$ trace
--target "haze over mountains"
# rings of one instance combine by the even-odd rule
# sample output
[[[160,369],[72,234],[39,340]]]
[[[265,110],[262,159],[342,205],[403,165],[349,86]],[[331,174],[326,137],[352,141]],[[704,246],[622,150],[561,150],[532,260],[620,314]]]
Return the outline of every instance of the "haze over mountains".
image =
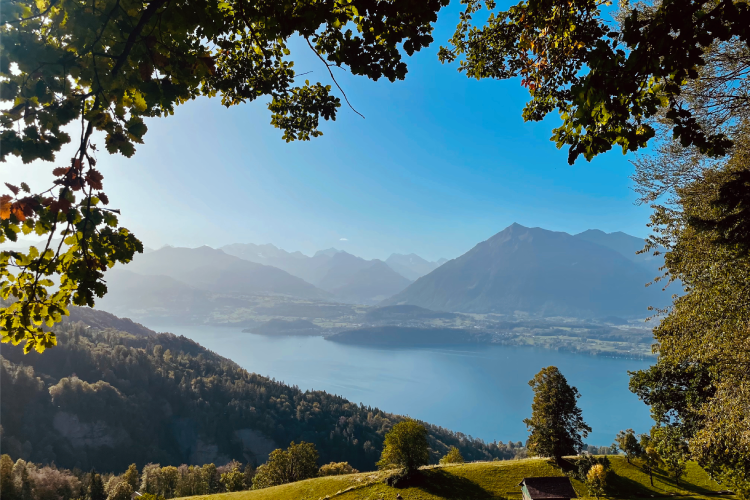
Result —
[[[419,279],[402,292],[387,300],[382,305],[410,304],[434,310],[510,314],[521,312],[549,316],[598,317],[610,316],[643,317],[648,315],[648,306],[663,306],[669,302],[669,294],[661,291],[659,287],[644,287],[656,276],[650,268],[655,264],[649,260],[627,257],[637,239],[620,233],[609,234],[589,231],[574,236],[564,233],[513,224],[460,257],[446,263],[431,273]]]
[[[136,257],[130,265],[117,267],[107,274],[109,294],[96,305],[117,314],[139,318],[151,317],[210,318],[220,315],[223,322],[246,321],[255,315],[248,312],[249,308],[260,305],[257,296],[272,296],[320,303],[343,303],[369,305],[413,305],[436,311],[475,313],[523,314],[588,318],[618,317],[639,319],[649,315],[648,306],[662,306],[668,303],[670,293],[662,292],[658,286],[645,287],[658,273],[663,258],[635,253],[643,247],[643,240],[629,235],[591,230],[575,235],[514,224],[454,260],[430,262],[416,255],[393,254],[385,261],[364,259],[334,248],[319,251],[311,257],[298,252],[288,252],[272,245],[234,244],[215,249],[206,246],[194,249],[166,247]]]
[[[287,252],[272,245],[232,244],[221,248],[224,252],[252,262],[274,266],[302,279],[330,293],[339,301],[367,304],[375,304],[403,290],[415,279],[420,277],[439,266],[446,259],[436,262],[429,262],[416,255],[404,256],[394,254],[385,262],[375,259],[369,261],[334,248],[318,251],[311,258],[299,252]]]

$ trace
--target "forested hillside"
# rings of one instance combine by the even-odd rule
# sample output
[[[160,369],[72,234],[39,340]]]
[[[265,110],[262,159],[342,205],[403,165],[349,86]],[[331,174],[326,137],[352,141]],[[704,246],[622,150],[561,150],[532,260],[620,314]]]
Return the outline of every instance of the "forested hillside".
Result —
[[[140,467],[152,461],[164,465],[224,463],[232,459],[261,465],[271,450],[301,439],[316,444],[322,462],[347,461],[360,470],[373,469],[382,449],[384,434],[403,417],[349,402],[343,398],[320,391],[304,391],[247,371],[185,338],[169,334],[157,334],[139,326],[128,333],[110,327],[119,319],[89,310],[76,316],[87,323],[68,323],[59,328],[59,345],[41,355],[33,352],[24,356],[20,347],[2,344],[1,388],[2,450],[11,457],[84,469],[94,466],[99,470],[121,471],[134,462]],[[520,443],[508,445],[501,443],[488,444],[428,424],[433,462],[455,444],[467,460],[513,457]]]

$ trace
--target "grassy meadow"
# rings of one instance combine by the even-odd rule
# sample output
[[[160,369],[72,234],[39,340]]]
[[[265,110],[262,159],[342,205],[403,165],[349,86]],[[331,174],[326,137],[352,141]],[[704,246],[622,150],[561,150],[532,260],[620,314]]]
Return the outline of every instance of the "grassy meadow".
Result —
[[[389,472],[373,472],[311,479],[290,484],[259,490],[220,494],[191,498],[209,500],[317,500],[326,499],[347,500],[395,500],[398,493],[405,500],[469,500],[502,499],[521,500],[521,493],[518,484],[524,477],[543,476],[563,476],[563,470],[544,459],[526,459],[520,460],[426,467],[421,470],[421,474],[408,487],[400,488],[389,487],[384,482]],[[682,500],[716,498],[734,498],[730,496],[716,496],[722,488],[694,463],[689,464],[686,476],[677,484],[662,474],[654,474],[654,487],[650,486],[648,475],[636,463],[628,464],[624,457],[610,457],[614,474],[609,484],[609,498],[678,498]],[[587,498],[587,489],[581,482],[573,480],[573,484],[580,498]]]

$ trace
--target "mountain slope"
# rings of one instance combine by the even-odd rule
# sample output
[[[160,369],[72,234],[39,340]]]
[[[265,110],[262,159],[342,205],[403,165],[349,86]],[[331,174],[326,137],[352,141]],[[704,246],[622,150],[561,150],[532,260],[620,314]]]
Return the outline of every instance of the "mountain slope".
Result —
[[[408,255],[398,254],[392,254],[385,262],[394,270],[411,281],[413,281],[429,273],[446,261],[444,258],[436,262],[430,262],[413,253]]]
[[[367,266],[344,277],[337,286],[330,288],[324,288],[343,300],[366,304],[375,304],[403,290],[412,282],[396,272],[385,263],[379,260],[369,261]],[[338,275],[339,280],[342,275]]]
[[[125,266],[125,270],[139,274],[152,276],[163,275],[185,283],[196,288],[217,293],[247,294],[260,293],[278,293],[297,297],[322,299],[329,298],[328,294],[303,280],[275,267],[255,263],[226,254],[222,251],[203,246],[195,249],[167,247],[136,257],[133,262]]]
[[[561,232],[555,232],[513,224],[460,257],[446,263],[431,273],[419,279],[402,292],[382,303],[382,305],[411,304],[435,310],[481,313],[491,312],[509,314],[520,311],[536,314],[585,317],[618,316],[643,317],[649,314],[648,305],[661,306],[670,299],[666,293],[659,294],[655,287],[644,287],[653,277],[649,271],[610,249]]]
[[[375,304],[405,289],[411,282],[395,271],[382,261],[376,259],[369,261],[342,251],[331,255],[329,259],[319,270],[325,270],[325,274],[314,283],[319,287],[333,294],[337,299],[347,302],[367,304]],[[320,258],[319,252],[315,258]]]
[[[332,294],[336,299],[351,303],[374,304],[401,291],[409,285],[411,281],[385,263],[377,259],[369,261],[334,248],[318,251],[312,258],[298,252],[290,253],[271,245],[233,244],[221,248],[227,253],[252,262],[275,266],[316,286]]]
[[[96,300],[96,307],[110,312],[116,315],[138,318],[142,320],[165,316],[172,317],[186,317],[205,316],[209,315],[213,307],[211,301],[213,294],[205,290],[199,289],[165,275],[142,275],[124,269],[114,268],[106,274],[108,293],[102,298]]]
[[[600,230],[595,229],[591,229],[573,236],[578,238],[607,247],[618,252],[629,260],[646,268],[654,274],[653,278],[659,274],[659,267],[663,266],[664,260],[662,255],[655,256],[651,253],[639,254],[645,245],[645,240],[641,238],[635,237],[622,232],[606,233]]]
[[[321,259],[314,260],[298,251],[294,252],[288,252],[271,244],[266,244],[258,245],[250,243],[244,244],[235,243],[221,247],[221,250],[230,255],[255,263],[272,266],[283,270],[290,274],[311,282],[314,275],[314,268],[322,263]]]
[[[213,463],[220,465],[232,459],[259,464],[277,447],[286,447],[291,440],[315,443],[322,462],[347,461],[360,470],[373,469],[382,449],[384,434],[404,417],[355,403],[321,391],[304,391],[247,371],[186,338],[168,334],[157,334],[141,327],[130,334],[107,327],[119,324],[116,318],[87,308],[81,318],[100,327],[66,321],[56,329],[59,344],[41,355],[33,351],[25,356],[21,346],[1,345],[0,390],[2,394],[0,448],[15,458],[86,470],[94,466],[100,471],[123,471],[133,462],[140,467],[150,462],[168,465]],[[501,443],[488,444],[426,423],[434,462],[455,444],[467,459],[511,458],[514,453]]]

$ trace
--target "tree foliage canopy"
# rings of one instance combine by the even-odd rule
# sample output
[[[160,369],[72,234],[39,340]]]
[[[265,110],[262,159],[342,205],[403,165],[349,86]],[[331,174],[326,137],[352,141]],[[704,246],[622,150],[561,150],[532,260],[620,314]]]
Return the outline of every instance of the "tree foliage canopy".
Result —
[[[529,452],[539,456],[552,457],[557,460],[568,454],[577,454],[583,446],[583,440],[592,429],[583,421],[581,409],[577,405],[577,400],[580,396],[576,388],[569,385],[566,379],[556,367],[550,366],[541,370],[529,383],[534,391],[534,397],[532,405],[532,417],[524,420],[530,434],[527,444]]]
[[[0,242],[15,241],[19,232],[48,237],[45,247],[27,252],[0,252],[0,297],[16,301],[0,311],[4,342],[26,342],[26,348],[41,351],[55,344],[55,334],[41,331],[59,321],[71,303],[90,306],[108,291],[102,273],[117,263],[128,263],[143,246],[127,229],[118,226],[118,210],[109,208],[97,155],[102,146],[108,153],[132,156],[148,130],[144,120],[173,114],[176,106],[199,96],[219,96],[226,107],[266,97],[272,125],[283,130],[285,141],[306,140],[320,135],[319,119],[335,119],[341,100],[332,94],[330,84],[299,82],[289,46],[290,39],[300,37],[333,77],[331,66],[347,67],[351,73],[371,78],[404,79],[407,69],[401,51],[410,55],[431,43],[432,24],[447,0],[335,0],[331,1],[165,0],[139,1],[133,0],[6,0],[0,13],[0,100],[9,105],[0,118],[0,161],[13,154],[27,163],[37,160],[57,161],[56,154],[70,141],[74,123],[81,122],[74,157],[52,170],[54,184],[45,192],[32,194],[26,184],[6,186],[11,193],[0,196]],[[95,130],[103,135],[104,145],[91,143]],[[60,277],[59,289],[52,291],[53,276]]]
[[[396,424],[385,436],[384,445],[380,460],[377,464],[380,469],[402,468],[407,474],[416,470],[421,466],[427,465],[430,459],[429,446],[427,438],[428,432],[424,425],[411,419],[407,419]]]
[[[615,441],[620,450],[624,453],[629,464],[632,459],[641,455],[643,451],[639,441],[636,437],[633,429],[627,429],[618,433],[615,439]]]
[[[688,80],[697,78],[697,69],[707,65],[706,50],[714,44],[737,39],[746,45],[750,39],[750,6],[744,1],[661,0],[648,10],[625,7],[619,25],[614,28],[602,14],[602,7],[611,3],[606,0],[577,0],[562,3],[556,0],[525,0],[504,11],[496,11],[495,0],[461,0],[466,7],[449,46],[440,48],[440,59],[445,62],[460,60],[459,69],[470,77],[504,79],[519,77],[532,96],[523,111],[524,120],[540,120],[556,109],[563,123],[552,132],[558,147],[568,146],[570,164],[581,155],[588,160],[619,145],[625,153],[643,148],[656,132],[652,122],[661,111],[670,122],[670,127],[683,146],[694,146],[709,156],[722,156],[733,143],[725,134],[703,126],[693,110],[685,106],[681,93]],[[474,25],[473,19],[484,6],[491,13],[483,26]]]
[[[522,115],[527,120],[540,120],[556,110],[563,123],[554,129],[552,139],[560,147],[567,147],[571,164],[581,155],[588,160],[619,145],[625,153],[652,145],[651,154],[637,157],[635,179],[641,202],[655,205],[651,225],[655,232],[646,251],[667,248],[663,279],[683,285],[684,291],[666,311],[655,333],[660,357],[657,366],[634,376],[630,386],[649,404],[660,427],[678,432],[689,443],[690,455],[737,491],[750,491],[749,400],[750,312],[750,153],[750,4],[743,0],[657,0],[631,3],[622,0],[612,23],[604,9],[611,4],[606,0],[524,0],[500,12],[493,0],[463,0],[465,9],[451,42],[439,51],[442,62],[459,61],[459,70],[474,78],[520,79],[531,95]],[[490,14],[483,23],[474,21],[485,7]],[[664,444],[667,450],[684,450],[680,446]]]
[[[273,451],[265,464],[259,466],[253,479],[253,489],[259,489],[298,481],[318,476],[318,467],[317,463],[319,455],[314,445],[303,441],[298,444],[291,442],[289,447],[285,450],[279,449]]]

